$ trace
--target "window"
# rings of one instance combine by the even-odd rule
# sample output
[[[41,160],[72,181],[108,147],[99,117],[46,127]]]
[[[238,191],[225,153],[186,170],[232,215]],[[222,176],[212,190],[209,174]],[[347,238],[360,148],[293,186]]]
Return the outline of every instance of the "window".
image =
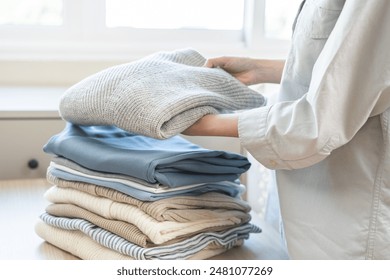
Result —
[[[126,27],[156,29],[187,29],[232,30],[242,30],[243,26],[244,6],[244,1],[230,0],[215,0],[211,1],[207,0],[185,1],[181,0],[169,0],[163,1],[145,0],[141,1],[137,0],[111,0],[106,2],[106,23],[107,27]]]
[[[235,51],[239,53],[268,51],[273,52],[280,50],[284,53],[291,35],[291,25],[298,7],[300,0],[142,0],[0,0],[0,51],[3,57],[23,53],[34,53],[39,56],[56,55],[68,56],[77,55],[85,56],[118,55],[129,53],[142,55],[144,53],[166,48],[192,47],[218,51],[220,53],[230,53]]]
[[[68,86],[84,77],[109,65],[115,59],[121,60],[137,59],[149,53],[163,49],[171,49],[191,46],[200,50],[206,55],[223,55],[228,54],[264,56],[268,54],[284,56],[288,48],[292,25],[300,0],[0,0],[0,60],[4,75],[0,75],[0,84],[23,85],[64,85]],[[257,167],[257,171],[250,179],[259,187],[250,189],[248,198],[260,207],[253,209],[259,213],[263,213],[267,193],[265,181],[267,177],[261,166]],[[99,61],[108,58],[107,63]]]
[[[58,26],[63,23],[62,14],[62,8],[63,4],[61,0],[36,0],[32,1],[20,0],[0,0],[0,25],[7,26],[14,25],[37,25]]]

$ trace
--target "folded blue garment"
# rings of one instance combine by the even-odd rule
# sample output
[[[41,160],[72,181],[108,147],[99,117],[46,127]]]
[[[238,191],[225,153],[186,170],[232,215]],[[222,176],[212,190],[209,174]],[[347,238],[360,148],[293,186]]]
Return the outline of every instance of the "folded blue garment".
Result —
[[[80,126],[68,123],[64,130],[50,139],[43,149],[47,153],[67,158],[86,168],[97,171],[127,175],[141,179],[151,183],[159,183],[169,187],[174,187],[194,184],[224,181],[235,181],[250,168],[250,163],[247,158],[242,155],[225,151],[209,150],[194,144],[179,136],[175,136],[168,139],[160,140],[130,133],[113,126]]]
[[[227,181],[201,184],[186,188],[178,188],[168,192],[153,192],[154,188],[150,188],[150,192],[129,186],[118,182],[107,180],[101,180],[73,174],[56,168],[49,167],[48,172],[50,175],[66,181],[81,182],[109,188],[123,193],[143,201],[154,201],[165,198],[174,197],[180,195],[195,196],[210,192],[219,192],[234,197],[240,197],[245,190],[245,186],[241,184]]]

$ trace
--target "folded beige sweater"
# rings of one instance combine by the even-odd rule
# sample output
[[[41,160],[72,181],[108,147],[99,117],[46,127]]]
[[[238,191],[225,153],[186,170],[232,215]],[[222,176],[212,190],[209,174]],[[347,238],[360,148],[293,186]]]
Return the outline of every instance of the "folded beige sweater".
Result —
[[[214,192],[210,192],[197,196],[186,196],[180,195],[151,202],[147,202],[139,200],[115,190],[92,184],[74,181],[68,181],[55,177],[48,172],[47,177],[48,181],[58,187],[75,189],[95,196],[107,198],[111,200],[136,206],[158,221],[170,221],[185,222],[194,221],[207,218],[212,219],[222,218],[228,216],[232,216],[239,211],[246,213],[248,219],[250,219],[250,213],[251,207],[247,202],[239,198],[235,198],[224,194]]]
[[[74,189],[66,188],[60,188],[53,186],[45,192],[45,198],[52,203],[62,203],[73,204],[83,208],[107,219],[120,220],[134,225],[147,236],[155,244],[161,244],[179,238],[193,235],[201,232],[222,230],[231,228],[249,222],[248,214],[238,210],[234,215],[215,219],[206,217],[204,219],[182,223],[170,221],[158,221],[137,207],[132,205],[117,202],[106,198],[94,196]]]
[[[59,204],[58,203],[47,205],[46,212],[52,215],[60,217],[77,218],[83,219],[88,221],[121,237],[129,241],[142,247],[150,247],[154,245],[147,236],[140,231],[136,226],[123,221],[107,219],[98,215],[87,210],[72,204]]]
[[[112,249],[106,247],[96,242],[91,238],[80,231],[72,230],[68,230],[52,226],[47,224],[42,221],[37,221],[35,227],[35,231],[39,237],[53,245],[79,258],[86,260],[135,260],[131,257],[120,253]],[[189,258],[189,259],[200,260],[209,258],[220,254],[226,251],[227,249],[221,246],[220,247],[214,246],[209,246]],[[240,240],[236,242],[238,247],[240,244]]]

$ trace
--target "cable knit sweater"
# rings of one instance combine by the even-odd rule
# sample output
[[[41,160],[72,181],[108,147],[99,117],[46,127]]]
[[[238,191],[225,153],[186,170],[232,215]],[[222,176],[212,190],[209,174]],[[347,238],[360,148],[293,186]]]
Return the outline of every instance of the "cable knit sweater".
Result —
[[[206,114],[215,114],[263,106],[265,102],[264,97],[240,82],[222,69],[202,67],[206,60],[203,56],[193,49],[184,49],[170,52],[159,52],[133,62],[115,66],[104,70],[84,79],[67,90],[61,98],[59,108],[62,118],[69,122],[80,125],[114,125],[126,131],[159,139],[164,139],[180,133]]]

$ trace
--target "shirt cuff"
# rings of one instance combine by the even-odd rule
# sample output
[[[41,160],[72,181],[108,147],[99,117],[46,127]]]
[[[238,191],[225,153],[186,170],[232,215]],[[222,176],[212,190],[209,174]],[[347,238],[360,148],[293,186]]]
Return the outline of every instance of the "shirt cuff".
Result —
[[[280,158],[274,150],[270,139],[267,139],[267,122],[268,114],[272,106],[265,106],[262,107],[245,111],[239,113],[238,126],[239,139],[242,146],[244,148],[258,161],[267,168],[272,169],[291,169],[291,167],[282,160]]]

